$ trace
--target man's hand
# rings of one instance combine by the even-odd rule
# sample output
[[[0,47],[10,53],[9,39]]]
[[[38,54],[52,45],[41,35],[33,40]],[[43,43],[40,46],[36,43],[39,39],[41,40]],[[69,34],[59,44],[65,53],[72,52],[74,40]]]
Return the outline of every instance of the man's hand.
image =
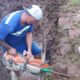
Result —
[[[30,52],[32,51],[28,51],[24,50],[23,55],[27,57],[27,59],[29,59],[33,57],[32,53]]]
[[[16,49],[15,48],[11,48],[8,50],[8,54],[15,56],[16,54]]]

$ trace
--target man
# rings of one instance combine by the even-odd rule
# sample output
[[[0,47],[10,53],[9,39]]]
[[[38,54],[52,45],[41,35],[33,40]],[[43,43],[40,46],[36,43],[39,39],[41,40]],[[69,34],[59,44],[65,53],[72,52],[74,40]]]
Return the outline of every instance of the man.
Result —
[[[6,49],[12,51],[11,53],[13,54],[17,52],[23,53],[24,49],[25,50],[27,51],[25,53],[29,55],[30,58],[33,54],[36,58],[36,56],[40,55],[41,51],[41,49],[36,43],[32,41],[32,36],[33,24],[37,21],[38,21],[42,18],[43,14],[41,8],[37,5],[32,5],[28,7],[24,6],[23,5],[24,10],[16,11],[17,12],[12,12],[12,13],[8,15],[3,18],[0,24],[0,46],[2,46]]]

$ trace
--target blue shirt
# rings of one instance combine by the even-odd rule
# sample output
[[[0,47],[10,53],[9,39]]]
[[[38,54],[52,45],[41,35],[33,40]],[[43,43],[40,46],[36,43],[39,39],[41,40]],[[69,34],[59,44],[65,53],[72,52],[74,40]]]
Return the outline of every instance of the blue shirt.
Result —
[[[24,10],[20,10],[20,11],[13,12],[3,18],[0,24],[0,40],[4,40],[5,41],[10,45],[14,47],[17,47],[17,45],[23,38],[24,40],[27,32],[32,32],[33,28],[32,24],[28,24],[26,23],[23,25],[21,25],[21,16],[23,12],[26,12]]]

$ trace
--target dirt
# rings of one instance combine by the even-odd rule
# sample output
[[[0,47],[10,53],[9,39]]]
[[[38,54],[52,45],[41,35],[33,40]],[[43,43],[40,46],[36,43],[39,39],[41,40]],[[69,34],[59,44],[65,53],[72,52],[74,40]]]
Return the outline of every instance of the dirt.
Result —
[[[78,52],[78,48],[80,45],[80,24],[79,26],[80,22],[80,16],[79,18],[80,14],[80,6],[74,6],[76,7],[72,7],[65,11],[61,13],[59,20],[59,29],[58,29],[59,31],[61,36],[59,40],[61,42],[58,44],[60,47],[60,53],[59,51],[60,56],[61,57],[57,56],[56,61],[56,66],[55,64],[54,69],[60,72],[68,74],[70,76],[72,77],[70,78],[68,78],[62,77],[58,75],[57,74],[57,79],[55,75],[53,75],[54,80],[60,80],[58,79],[65,80],[80,80],[80,70],[79,72],[80,64],[80,54]]]

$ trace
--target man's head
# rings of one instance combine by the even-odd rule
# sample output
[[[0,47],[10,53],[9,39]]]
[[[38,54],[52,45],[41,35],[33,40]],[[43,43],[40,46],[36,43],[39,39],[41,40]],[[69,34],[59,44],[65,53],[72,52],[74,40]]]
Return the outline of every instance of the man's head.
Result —
[[[23,7],[27,14],[28,15],[26,15],[28,20],[26,21],[29,23],[33,23],[42,19],[43,15],[41,8],[37,5],[31,5],[28,7],[27,8],[25,4]]]

